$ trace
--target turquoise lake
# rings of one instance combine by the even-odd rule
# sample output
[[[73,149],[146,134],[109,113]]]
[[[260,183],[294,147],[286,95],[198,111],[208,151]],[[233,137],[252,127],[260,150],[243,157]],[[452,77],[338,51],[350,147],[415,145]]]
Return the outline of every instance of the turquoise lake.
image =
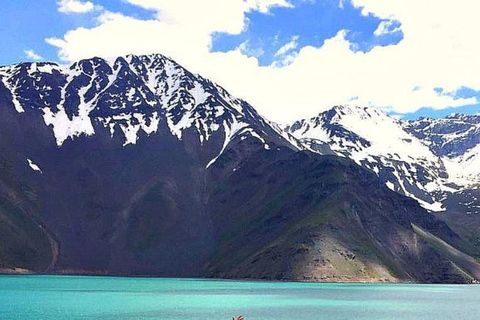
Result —
[[[248,320],[367,319],[433,319],[480,319],[480,285],[451,285],[327,284],[233,281],[185,279],[95,277],[51,276],[0,276],[0,319],[21,320],[101,319],[110,320],[134,319],[197,320],[231,320],[232,316],[242,314]]]

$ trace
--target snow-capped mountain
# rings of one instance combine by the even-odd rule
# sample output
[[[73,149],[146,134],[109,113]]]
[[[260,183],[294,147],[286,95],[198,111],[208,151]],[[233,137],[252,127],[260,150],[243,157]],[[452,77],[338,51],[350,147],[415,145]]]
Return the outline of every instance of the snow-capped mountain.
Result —
[[[50,63],[24,63],[0,68],[0,216],[0,220],[13,222],[14,228],[7,228],[0,224],[0,247],[10,249],[0,252],[0,269],[17,264],[26,269],[71,270],[78,272],[103,270],[114,273],[176,274],[181,275],[199,273],[214,248],[215,227],[207,206],[215,206],[218,199],[210,196],[216,181],[234,174],[240,175],[245,162],[267,153],[297,152],[296,140],[262,117],[246,102],[232,96],[222,87],[185,69],[171,59],[158,54],[141,56],[130,55],[111,59],[91,58],[66,66]],[[25,259],[15,252],[29,252]]]
[[[480,266],[468,255],[451,255],[458,248],[468,248],[463,239],[446,224],[420,207],[418,203],[386,188],[376,175],[345,158],[349,156],[386,179],[395,191],[415,193],[415,197],[435,207],[437,199],[426,192],[428,187],[442,189],[445,169],[436,165],[442,161],[412,134],[400,129],[397,122],[374,110],[336,109],[316,120],[300,122],[287,131],[263,118],[246,102],[232,96],[221,87],[186,70],[172,60],[161,55],[137,56],[131,55],[109,60],[92,58],[65,67],[50,63],[25,63],[0,68],[0,273],[24,270],[33,272],[250,278],[324,281],[379,281],[470,282],[480,278]],[[390,138],[399,140],[398,151],[388,143],[387,132]],[[345,157],[319,155],[305,149],[311,149]],[[436,247],[429,245],[430,239],[447,241]],[[373,125],[386,132],[384,137],[376,135]],[[302,133],[313,132],[311,140],[298,135]],[[360,121],[368,121],[368,127],[357,126]]]
[[[392,117],[377,109],[367,107],[337,106],[310,119],[298,121],[286,127],[286,131],[298,138],[308,149],[321,154],[333,154],[349,158],[366,168],[376,173],[383,182],[391,189],[417,200],[425,208],[432,211],[443,211],[447,209],[447,198],[463,192],[479,182],[480,176],[479,152],[480,148],[480,116],[453,115],[444,119],[431,119],[423,118],[416,121],[403,121]]]
[[[50,63],[25,63],[12,66],[0,67],[0,81],[9,91],[15,110],[19,113],[37,112],[42,114],[45,124],[51,126],[58,146],[62,146],[66,141],[82,136],[91,136],[100,130],[107,129],[112,137],[120,136],[124,146],[136,144],[140,137],[156,134],[161,126],[165,126],[177,139],[181,140],[186,130],[194,130],[201,145],[207,143],[216,132],[224,133],[223,149],[236,136],[251,136],[262,142],[265,148],[269,148],[266,138],[269,134],[274,141],[283,132],[264,119],[245,101],[232,97],[226,90],[210,81],[188,71],[167,57],[160,55],[141,56],[129,55],[110,60],[96,58],[80,61],[68,67]]]

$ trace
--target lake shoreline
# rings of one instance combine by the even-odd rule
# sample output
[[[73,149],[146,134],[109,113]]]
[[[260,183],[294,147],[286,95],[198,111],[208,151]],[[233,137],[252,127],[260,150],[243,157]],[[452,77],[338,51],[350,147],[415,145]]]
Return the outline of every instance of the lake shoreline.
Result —
[[[0,276],[42,276],[75,277],[88,277],[136,279],[172,279],[187,280],[210,281],[250,282],[269,283],[289,283],[322,284],[353,284],[392,285],[473,285],[477,285],[480,283],[445,283],[441,282],[429,283],[421,283],[402,281],[393,282],[383,281],[372,281],[368,282],[356,281],[316,281],[304,280],[282,279],[267,279],[245,278],[221,278],[185,276],[187,277],[175,276],[145,275],[117,274],[96,272],[72,272],[50,273],[37,273],[22,269],[11,270],[5,269],[0,269]]]

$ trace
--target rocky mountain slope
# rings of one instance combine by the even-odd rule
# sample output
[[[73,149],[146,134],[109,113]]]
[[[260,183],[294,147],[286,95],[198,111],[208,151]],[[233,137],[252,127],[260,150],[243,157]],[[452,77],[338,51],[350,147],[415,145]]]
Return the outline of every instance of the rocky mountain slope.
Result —
[[[352,159],[358,164],[375,173],[387,187],[418,201],[423,207],[435,213],[441,218],[452,223],[461,234],[470,229],[472,243],[478,247],[478,238],[472,237],[474,229],[480,226],[477,221],[480,206],[478,189],[480,185],[480,116],[455,114],[442,119],[421,118],[414,121],[405,121],[393,118],[378,109],[349,106],[337,106],[313,118],[298,121],[286,127],[286,131],[298,138],[306,148],[320,154],[333,154]],[[478,255],[478,249],[472,249]]]
[[[200,76],[192,74],[170,59],[160,55],[120,57],[112,60],[96,58],[84,60],[67,67],[49,63],[27,63],[0,68],[0,255],[0,269],[7,271],[25,270],[34,272],[251,278],[330,281],[380,281],[469,282],[480,277],[479,266],[466,255],[457,260],[451,253],[454,248],[464,248],[464,239],[412,200],[388,189],[376,175],[347,159],[309,152],[296,138],[260,116],[248,103],[233,97],[221,87]],[[423,157],[427,151],[419,145],[416,156]],[[433,169],[436,158],[425,160]],[[440,169],[434,179],[443,179]]]

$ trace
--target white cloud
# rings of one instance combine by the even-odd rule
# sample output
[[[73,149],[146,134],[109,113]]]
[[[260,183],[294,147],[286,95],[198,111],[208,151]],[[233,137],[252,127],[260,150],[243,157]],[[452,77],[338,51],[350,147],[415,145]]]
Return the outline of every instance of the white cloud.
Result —
[[[105,11],[98,17],[99,26],[91,28],[80,28],[68,31],[62,38],[47,38],[46,42],[59,48],[59,55],[62,60],[72,61],[97,55],[108,57],[131,53],[139,54],[156,52],[171,56],[178,61],[195,61],[202,65],[202,58],[209,53],[211,44],[211,35],[216,32],[225,32],[231,34],[241,33],[246,25],[245,13],[255,9],[265,12],[270,8],[278,6],[291,6],[284,0],[205,0],[201,1],[181,0],[124,0],[132,4],[157,13],[157,20],[141,20],[116,13]]]
[[[58,11],[62,13],[85,13],[93,11],[95,9],[95,5],[92,2],[88,1],[84,2],[77,0],[61,0],[57,2],[58,6]]]
[[[245,13],[253,10],[267,13],[270,8],[279,6],[286,7],[292,6],[285,0],[204,0],[200,1],[184,0],[125,0],[125,1],[143,8],[156,11],[159,20],[163,22],[185,27],[198,29],[205,32],[224,32],[232,34],[237,34],[241,32],[245,26]]]
[[[298,35],[292,37],[291,41],[282,46],[274,55],[275,57],[282,56],[291,51],[292,50],[296,49],[298,46],[298,41],[299,37]]]
[[[67,32],[62,39],[50,38],[45,41],[58,47],[60,59],[67,61],[73,61],[94,56],[111,57],[128,54],[159,53],[171,56],[180,61],[208,52],[210,37],[201,31],[161,22],[154,20],[140,20],[119,14],[108,13],[100,18],[101,24],[90,29],[86,28],[80,28]]]
[[[27,49],[23,51],[27,59],[33,60],[35,61],[42,60],[43,58],[42,56],[36,53],[32,50],[31,49]]]
[[[384,20],[400,22],[404,38],[399,44],[382,47],[375,47],[367,53],[351,51],[352,44],[346,39],[346,31],[341,31],[319,48],[308,46],[302,48],[284,65],[259,66],[257,58],[247,56],[241,47],[226,53],[210,52],[212,37],[214,32],[240,33],[246,26],[245,13],[254,10],[267,12],[274,5],[289,6],[288,2],[280,0],[207,0],[201,1],[179,0],[124,0],[155,12],[158,18],[145,21],[119,14],[105,13],[99,20],[99,25],[92,28],[81,28],[69,31],[60,39],[54,38],[46,40],[51,44],[58,47],[60,58],[71,61],[94,56],[110,57],[130,53],[140,54],[157,52],[170,56],[192,71],[197,72],[221,84],[234,94],[246,99],[271,120],[283,121],[310,116],[335,104],[344,103],[352,100],[359,104],[377,106],[400,113],[411,112],[426,106],[438,109],[477,103],[476,99],[455,99],[452,95],[460,88],[465,86],[480,91],[480,43],[475,40],[480,29],[480,21],[477,17],[480,5],[476,0],[439,1],[427,0],[350,0],[356,7],[361,7],[364,15],[372,14]],[[392,31],[392,26],[384,25],[377,33],[384,31]],[[444,88],[445,95],[435,91],[437,87]]]

